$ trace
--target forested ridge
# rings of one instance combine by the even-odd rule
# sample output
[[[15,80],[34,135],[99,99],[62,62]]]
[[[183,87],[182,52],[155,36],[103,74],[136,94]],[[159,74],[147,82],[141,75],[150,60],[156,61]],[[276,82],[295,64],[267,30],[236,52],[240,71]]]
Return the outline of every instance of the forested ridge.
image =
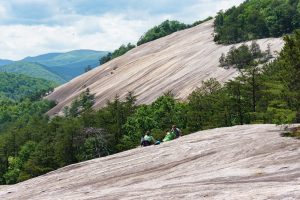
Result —
[[[4,72],[0,72],[0,97],[3,98],[7,98],[13,100],[21,100],[26,98],[30,98],[39,99],[41,95],[51,90],[56,86],[57,86],[57,83],[43,79],[35,78],[28,76],[20,74],[8,73]]]
[[[7,65],[1,66],[0,67],[0,72],[5,72],[17,74],[21,74],[32,77],[36,78],[43,79],[54,82],[58,84],[65,82],[66,81],[57,74],[51,71],[45,66],[38,63],[34,63],[22,61],[16,61]]]
[[[233,7],[225,11],[220,11],[217,15],[214,22],[215,26],[215,41],[219,43],[231,44],[249,40],[270,37],[280,37],[283,35],[292,33],[295,29],[300,28],[300,0],[247,0],[237,7]]]
[[[52,170],[74,163],[94,158],[105,156],[133,148],[139,145],[140,137],[149,129],[155,138],[161,140],[166,131],[174,123],[186,134],[200,130],[244,124],[265,123],[287,124],[300,121],[300,85],[298,80],[300,76],[300,31],[296,31],[293,35],[284,37],[286,44],[278,58],[271,63],[263,60],[267,57],[267,52],[261,52],[258,45],[254,43],[250,46],[244,45],[238,48],[232,48],[221,60],[220,67],[235,67],[240,71],[241,75],[235,79],[230,81],[223,86],[214,79],[207,80],[189,96],[186,102],[177,101],[170,92],[165,94],[149,105],[137,105],[133,91],[129,93],[123,102],[117,96],[104,107],[96,111],[91,109],[94,102],[94,96],[88,89],[83,93],[68,107],[64,108],[64,116],[57,116],[51,119],[42,114],[54,104],[46,101],[35,101],[27,100],[1,108],[2,123],[6,125],[1,128],[0,139],[0,180],[2,184],[11,184],[41,175]],[[292,136],[298,136],[300,132],[295,132]],[[10,109],[17,112],[6,111]]]

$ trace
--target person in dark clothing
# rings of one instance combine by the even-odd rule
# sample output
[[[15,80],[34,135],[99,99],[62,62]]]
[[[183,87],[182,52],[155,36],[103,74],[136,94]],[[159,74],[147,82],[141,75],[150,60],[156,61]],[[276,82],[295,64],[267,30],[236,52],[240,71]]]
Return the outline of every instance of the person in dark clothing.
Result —
[[[177,125],[172,125],[171,131],[170,132],[174,134],[175,134],[175,138],[178,138],[182,136],[182,133],[180,129],[175,126]]]
[[[156,144],[156,141],[152,135],[151,137],[150,131],[147,131],[144,136],[144,137],[141,138],[141,146],[149,146],[153,144]]]

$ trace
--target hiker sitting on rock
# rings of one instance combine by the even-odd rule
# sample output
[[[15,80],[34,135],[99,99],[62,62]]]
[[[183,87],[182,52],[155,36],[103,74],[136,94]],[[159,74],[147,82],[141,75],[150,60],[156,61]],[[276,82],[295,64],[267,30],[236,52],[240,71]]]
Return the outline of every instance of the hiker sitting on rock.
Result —
[[[144,136],[143,138],[142,136],[141,142],[141,146],[149,146],[153,144],[156,144],[156,141],[153,136],[150,135],[150,131],[147,131]]]
[[[174,134],[175,134],[176,137],[174,138],[178,138],[183,135],[182,134],[181,130],[176,127],[176,125],[172,125],[171,131],[170,132]]]
[[[163,140],[163,142],[171,141],[172,140],[176,138],[176,137],[175,133],[168,130],[166,130],[166,134]]]

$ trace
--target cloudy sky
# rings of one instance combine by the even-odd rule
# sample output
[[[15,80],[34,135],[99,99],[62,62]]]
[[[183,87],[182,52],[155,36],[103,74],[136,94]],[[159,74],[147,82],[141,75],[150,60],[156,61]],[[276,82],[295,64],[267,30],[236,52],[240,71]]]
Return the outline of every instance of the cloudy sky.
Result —
[[[243,0],[0,0],[0,58],[17,60],[28,56],[32,56],[52,52],[63,52],[76,49],[113,50],[120,46],[121,44],[130,42],[135,43],[144,32],[166,19],[177,20],[186,23],[191,23],[197,20],[203,19],[209,16],[214,16],[219,10],[228,8],[234,5],[240,4]]]

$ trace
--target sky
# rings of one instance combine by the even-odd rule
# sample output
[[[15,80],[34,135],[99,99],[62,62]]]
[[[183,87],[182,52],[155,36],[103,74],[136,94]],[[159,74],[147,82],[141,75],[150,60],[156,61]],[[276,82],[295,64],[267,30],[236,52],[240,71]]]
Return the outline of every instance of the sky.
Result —
[[[112,51],[123,44],[132,43],[136,43],[140,37],[144,33],[152,27],[159,24],[166,19],[175,20],[186,23],[192,23],[195,21],[204,19],[209,16],[214,16],[221,9],[225,10],[234,5],[238,5],[244,0],[0,0],[0,58],[5,59],[18,60],[28,56],[34,56],[46,53],[55,52],[64,52],[77,49],[86,49]]]

